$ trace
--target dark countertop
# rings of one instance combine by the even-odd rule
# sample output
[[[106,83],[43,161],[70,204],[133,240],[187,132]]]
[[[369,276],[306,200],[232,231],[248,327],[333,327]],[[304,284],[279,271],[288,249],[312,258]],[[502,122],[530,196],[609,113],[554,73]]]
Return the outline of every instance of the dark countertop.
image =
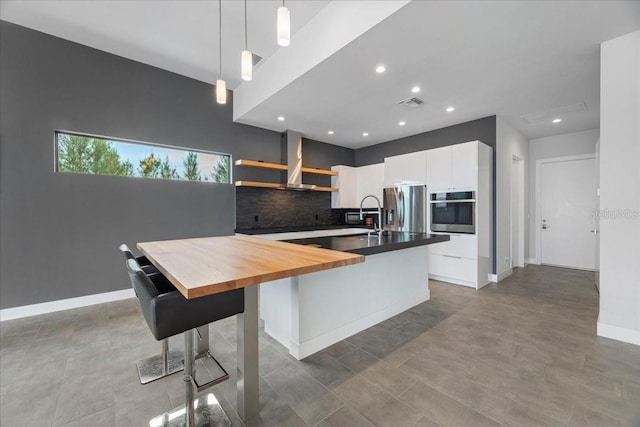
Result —
[[[297,232],[307,231],[324,230],[328,230],[350,228],[362,228],[366,231],[367,230],[366,226],[360,225],[324,225],[322,226],[309,226],[287,227],[268,228],[254,229],[236,229],[235,232],[241,234],[252,235],[269,234],[274,233]]]
[[[374,236],[368,238],[366,233],[354,235],[317,237],[302,239],[285,240],[286,242],[304,245],[310,245],[327,249],[364,255],[370,255],[414,247],[432,244],[451,240],[448,235],[437,235],[422,233],[396,232],[388,232],[388,234],[380,237]]]

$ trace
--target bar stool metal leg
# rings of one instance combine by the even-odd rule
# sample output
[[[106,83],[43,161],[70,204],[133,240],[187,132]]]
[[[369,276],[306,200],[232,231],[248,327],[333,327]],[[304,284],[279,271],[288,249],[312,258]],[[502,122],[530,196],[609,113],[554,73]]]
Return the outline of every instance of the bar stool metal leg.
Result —
[[[196,330],[192,329],[184,332],[185,346],[184,356],[185,355],[183,380],[185,384],[185,404],[168,412],[153,418],[149,423],[150,427],[231,427],[231,423],[212,392],[196,398],[194,395],[196,386],[196,356],[194,351],[196,335]]]

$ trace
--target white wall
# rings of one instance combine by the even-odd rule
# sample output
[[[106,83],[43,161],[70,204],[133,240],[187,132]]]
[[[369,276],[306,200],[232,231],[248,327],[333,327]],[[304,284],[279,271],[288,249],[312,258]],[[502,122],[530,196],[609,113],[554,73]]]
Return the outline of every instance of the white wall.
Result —
[[[536,206],[535,202],[536,186],[536,161],[542,159],[595,153],[595,144],[599,137],[599,129],[572,133],[537,139],[532,139],[529,144],[529,206],[531,206],[531,210],[527,212],[530,216],[529,227],[529,253],[531,257],[530,263],[538,263],[541,261],[534,259],[538,246],[535,218]]]
[[[640,124],[640,30],[601,44],[600,183],[600,210],[610,214],[600,219],[600,309],[597,331],[599,335],[640,345],[640,217]],[[614,216],[615,213],[624,214],[627,209],[628,217]]]
[[[529,157],[528,141],[526,137],[507,124],[499,115],[496,119],[496,266],[496,270],[499,280],[510,275],[511,271],[509,258],[511,250],[511,226],[510,222],[511,200],[511,175],[513,155],[523,160],[525,169],[525,192],[524,196],[525,205],[524,210],[526,215],[529,211],[528,157]],[[528,252],[528,218],[525,218],[525,259],[529,257]]]

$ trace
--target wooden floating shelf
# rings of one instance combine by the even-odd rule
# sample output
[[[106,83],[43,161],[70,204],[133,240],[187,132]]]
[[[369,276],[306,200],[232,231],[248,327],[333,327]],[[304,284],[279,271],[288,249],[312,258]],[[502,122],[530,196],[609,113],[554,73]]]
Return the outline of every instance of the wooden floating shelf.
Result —
[[[286,171],[287,169],[287,165],[257,161],[240,159],[235,161],[235,165],[240,166],[246,166],[277,170]]]
[[[266,188],[279,189],[283,189],[282,184],[276,183],[265,182],[247,181],[236,181],[235,186],[255,187]],[[324,187],[318,186],[311,190],[306,190],[309,191],[332,192],[337,192],[339,188],[329,187]]]
[[[240,166],[245,166],[262,168],[275,170],[286,171],[287,169],[287,165],[258,161],[241,159],[240,159],[235,161],[235,165]],[[339,173],[336,171],[321,169],[317,168],[303,167],[301,172],[306,173],[329,176],[337,176]]]

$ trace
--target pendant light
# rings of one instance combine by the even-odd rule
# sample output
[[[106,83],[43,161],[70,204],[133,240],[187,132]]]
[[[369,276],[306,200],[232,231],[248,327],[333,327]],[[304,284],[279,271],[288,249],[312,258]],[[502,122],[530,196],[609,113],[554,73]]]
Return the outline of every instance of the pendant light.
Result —
[[[221,12],[221,0],[218,0],[219,12],[219,78],[216,82],[216,97],[217,103],[222,104],[226,104],[226,82],[222,78],[222,31],[221,27],[222,23]]]
[[[282,2],[282,7],[279,7],[277,11],[277,39],[278,45],[283,46],[288,46],[290,43],[290,13],[288,8],[284,4],[284,0]]]
[[[244,27],[245,35],[244,33],[245,48],[241,54],[241,76],[242,80],[248,81],[252,80],[252,53],[247,49],[248,44],[247,29],[247,0],[244,0]]]

